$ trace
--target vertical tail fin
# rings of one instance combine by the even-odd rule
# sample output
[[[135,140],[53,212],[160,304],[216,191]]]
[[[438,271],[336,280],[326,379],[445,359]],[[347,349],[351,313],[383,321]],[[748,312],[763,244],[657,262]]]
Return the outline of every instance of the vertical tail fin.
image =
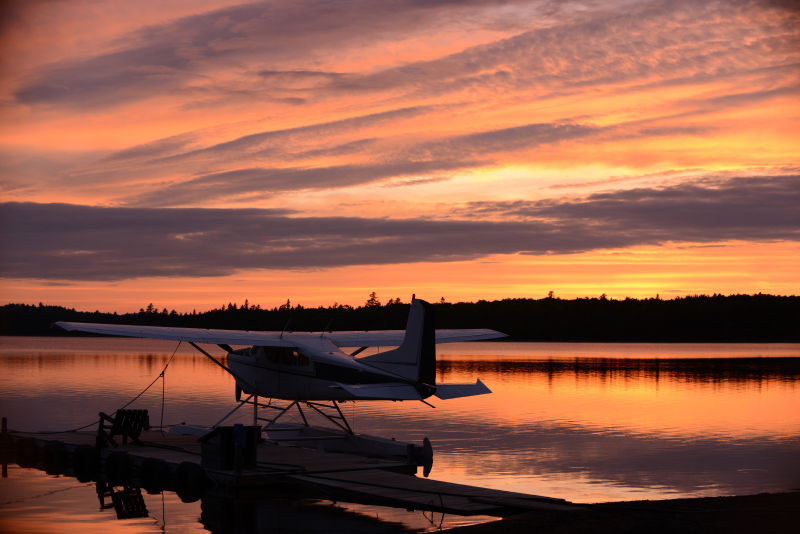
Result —
[[[430,385],[435,385],[435,368],[436,364],[435,341],[434,308],[428,303],[418,299],[412,299],[407,326],[403,341],[397,349],[366,357],[360,360],[365,363],[396,374],[408,379]]]

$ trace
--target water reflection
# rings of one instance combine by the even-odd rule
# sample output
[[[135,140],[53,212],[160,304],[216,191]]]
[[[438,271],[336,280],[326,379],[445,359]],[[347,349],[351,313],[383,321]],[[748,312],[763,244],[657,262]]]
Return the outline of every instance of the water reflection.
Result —
[[[104,510],[112,508],[115,510],[117,519],[128,519],[148,517],[149,514],[140,488],[127,483],[125,483],[120,486],[112,484],[106,481],[101,482],[99,480],[96,484],[96,490],[100,504],[100,509]]]
[[[9,476],[0,482],[0,532],[47,531],[74,532],[193,532],[208,531],[216,533],[262,532],[391,533],[432,531],[492,519],[487,517],[459,518],[437,513],[412,512],[381,507],[336,502],[302,493],[284,486],[259,489],[241,490],[235,494],[222,488],[209,487],[199,498],[187,502],[173,491],[143,491],[141,479],[135,477],[113,478],[104,469],[95,473],[90,481],[85,480],[81,483],[74,479],[80,460],[62,462],[56,467],[45,465],[46,448],[35,452],[27,451],[25,457],[18,460],[27,467],[21,469],[12,464]]]
[[[437,380],[459,382],[481,379],[494,390],[492,395],[435,402],[436,410],[419,403],[347,403],[342,407],[357,431],[416,443],[429,436],[435,449],[432,478],[562,498],[580,502],[780,491],[800,486],[800,345],[649,345],[481,343],[443,347]],[[0,414],[10,416],[10,427],[23,430],[60,429],[88,422],[99,411],[112,412],[142,390],[163,367],[176,347],[172,342],[70,338],[68,351],[58,347],[61,341],[17,340],[0,350]],[[234,381],[218,367],[181,346],[166,375],[164,422],[214,423],[233,406]],[[130,407],[160,411],[162,393],[159,387]],[[248,422],[249,414],[241,413],[237,422]]]
[[[555,424],[533,423],[522,428],[496,427],[487,435],[485,427],[461,425],[461,440],[470,435],[481,442],[479,449],[455,446],[449,454],[436,456],[436,469],[449,470],[468,469],[475,478],[491,478],[495,484],[502,484],[507,490],[516,480],[532,477],[526,481],[530,485],[547,486],[545,479],[563,484],[568,480],[573,487],[565,494],[576,500],[594,500],[579,497],[586,491],[585,484],[597,485],[592,493],[602,490],[605,495],[641,493],[660,496],[691,495],[746,494],[768,491],[783,491],[797,486],[800,481],[800,466],[797,439],[745,439],[694,438],[688,439]],[[471,453],[475,455],[467,461],[458,455]],[[447,444],[447,438],[441,435],[436,443]]]
[[[620,378],[627,380],[665,382],[737,383],[761,384],[769,382],[796,382],[800,377],[800,358],[790,358],[760,357],[756,358],[743,357],[739,358],[706,358],[676,359],[630,358],[582,358],[511,361],[505,360],[444,360],[437,364],[440,380],[452,380],[451,377],[465,374],[488,375],[521,375],[544,374],[551,378],[570,375],[588,378],[613,379]]]
[[[291,533],[324,532],[357,533],[395,533],[408,532],[409,528],[400,522],[382,520],[374,514],[361,513],[337,506],[330,502],[307,499],[293,499],[276,496],[269,498],[256,495],[238,497],[222,494],[208,494],[203,498],[201,506],[201,521],[209,531],[217,533],[266,532],[270,531]]]

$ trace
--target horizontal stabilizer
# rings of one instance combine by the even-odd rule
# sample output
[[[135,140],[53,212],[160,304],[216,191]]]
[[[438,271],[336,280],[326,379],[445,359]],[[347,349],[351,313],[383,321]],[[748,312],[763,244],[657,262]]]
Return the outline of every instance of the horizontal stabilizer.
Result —
[[[437,384],[436,389],[435,396],[444,400],[455,398],[478,395],[491,393],[491,391],[479,378],[474,384],[466,383]]]
[[[423,398],[417,390],[412,386],[408,384],[398,383],[379,383],[375,384],[337,384],[336,388],[340,388],[352,395],[354,399],[375,400],[420,400]]]

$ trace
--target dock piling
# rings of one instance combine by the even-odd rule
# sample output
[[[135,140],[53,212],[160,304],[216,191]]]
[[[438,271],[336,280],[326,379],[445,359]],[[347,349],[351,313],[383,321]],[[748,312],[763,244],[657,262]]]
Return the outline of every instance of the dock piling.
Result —
[[[8,440],[6,439],[7,429],[7,417],[2,417],[1,429],[3,436],[0,442],[4,448],[8,446]],[[5,460],[5,451],[6,450],[2,451],[3,456],[2,469],[2,478],[8,478],[8,464]]]

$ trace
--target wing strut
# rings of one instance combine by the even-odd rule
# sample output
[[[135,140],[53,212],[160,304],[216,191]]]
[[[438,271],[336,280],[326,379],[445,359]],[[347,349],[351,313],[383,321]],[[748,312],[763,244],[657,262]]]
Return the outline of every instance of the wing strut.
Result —
[[[254,387],[245,380],[231,371],[228,367],[224,365],[206,351],[192,341],[188,341],[193,347],[227,372],[237,381],[243,383],[251,391],[256,391]]]

